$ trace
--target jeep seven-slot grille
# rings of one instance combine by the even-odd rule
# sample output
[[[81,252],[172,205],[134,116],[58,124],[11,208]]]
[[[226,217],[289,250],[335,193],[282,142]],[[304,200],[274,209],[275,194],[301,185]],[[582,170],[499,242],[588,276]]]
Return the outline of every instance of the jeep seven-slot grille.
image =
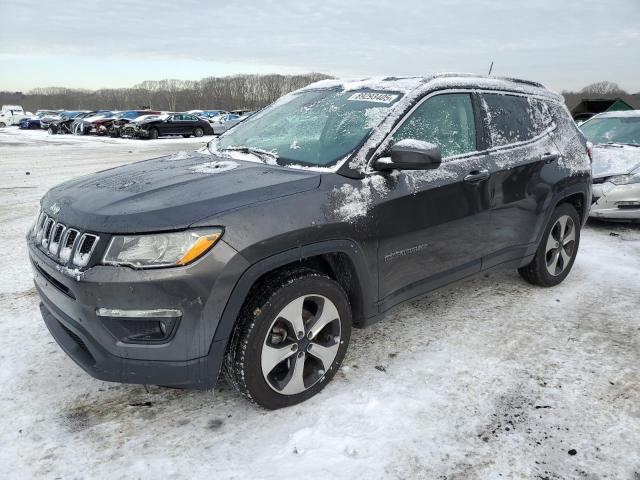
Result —
[[[34,227],[33,236],[34,241],[40,250],[46,253],[58,263],[62,265],[70,264],[76,267],[86,267],[89,263],[93,253],[99,240],[99,236],[89,233],[82,233],[77,229],[68,227],[45,213],[41,213]]]

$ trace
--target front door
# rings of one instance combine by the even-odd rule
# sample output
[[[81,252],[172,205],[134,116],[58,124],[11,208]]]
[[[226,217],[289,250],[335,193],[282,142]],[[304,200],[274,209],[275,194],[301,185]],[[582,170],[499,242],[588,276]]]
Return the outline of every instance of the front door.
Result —
[[[415,139],[434,143],[441,149],[443,160],[440,166],[434,170],[414,171],[401,171],[385,176],[384,181],[389,191],[374,208],[379,240],[379,295],[382,311],[400,302],[480,270],[482,257],[488,249],[487,239],[491,201],[486,153],[479,152],[481,143],[476,127],[473,97],[471,93],[440,93],[426,99],[410,113],[393,135],[392,143],[404,139]]]

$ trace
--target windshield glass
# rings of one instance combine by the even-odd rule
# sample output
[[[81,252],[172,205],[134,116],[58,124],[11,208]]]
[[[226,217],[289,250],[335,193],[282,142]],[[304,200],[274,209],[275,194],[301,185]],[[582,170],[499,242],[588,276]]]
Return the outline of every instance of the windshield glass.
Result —
[[[249,147],[272,152],[277,155],[277,163],[282,165],[295,164],[306,166],[329,167],[334,165],[361,145],[371,132],[388,114],[393,106],[403,95],[398,92],[380,92],[368,90],[348,91],[323,89],[306,91],[284,97],[270,106],[248,118],[220,137],[218,149]]]
[[[612,143],[631,144],[640,145],[640,117],[619,117],[595,118],[581,125],[581,129],[588,140],[595,144]]]

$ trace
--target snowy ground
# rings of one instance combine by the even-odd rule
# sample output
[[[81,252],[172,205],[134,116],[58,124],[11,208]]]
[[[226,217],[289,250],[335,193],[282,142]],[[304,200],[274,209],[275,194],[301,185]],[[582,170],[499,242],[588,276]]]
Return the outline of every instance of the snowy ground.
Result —
[[[0,256],[6,260],[0,276],[0,470],[5,478],[266,478],[402,478],[451,479],[523,478],[640,479],[640,227],[590,222],[583,232],[579,256],[569,279],[554,289],[538,289],[523,282],[515,272],[486,275],[437,291],[424,299],[396,309],[387,320],[365,330],[356,330],[343,369],[320,395],[296,407],[269,413],[254,407],[223,385],[214,391],[197,392],[104,383],[86,376],[56,345],[40,319],[23,237],[36,212],[38,199],[48,188],[67,178],[132,161],[199,147],[203,139],[143,141],[47,136],[43,131],[23,132],[10,128],[0,130],[0,236]]]

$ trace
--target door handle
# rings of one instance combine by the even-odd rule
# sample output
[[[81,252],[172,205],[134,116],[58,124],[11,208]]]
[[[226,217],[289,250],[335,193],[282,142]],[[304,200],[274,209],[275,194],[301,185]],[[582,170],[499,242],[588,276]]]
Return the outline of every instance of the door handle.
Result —
[[[468,183],[475,183],[489,178],[490,174],[488,170],[474,170],[464,177],[464,181]]]
[[[541,160],[544,161],[545,164],[549,164],[559,159],[560,155],[556,152],[546,152],[541,156]]]

